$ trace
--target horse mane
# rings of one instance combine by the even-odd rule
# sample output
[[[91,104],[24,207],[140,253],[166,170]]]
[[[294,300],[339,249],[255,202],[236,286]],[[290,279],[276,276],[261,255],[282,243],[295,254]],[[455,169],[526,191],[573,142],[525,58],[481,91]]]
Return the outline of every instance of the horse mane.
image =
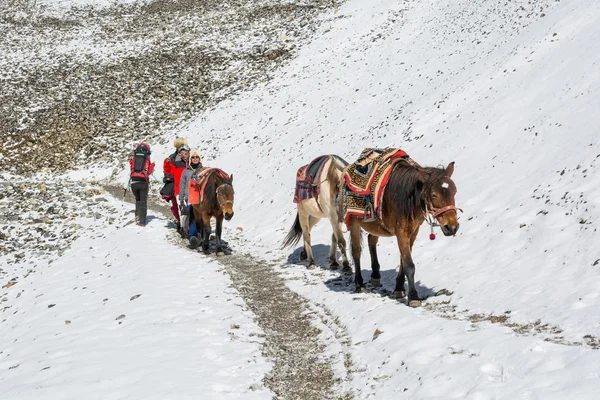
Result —
[[[424,195],[429,187],[434,182],[446,175],[446,168],[430,167],[426,167],[422,168],[423,172],[422,175],[416,167],[406,162],[401,161],[395,164],[391,173],[386,189],[390,191],[390,198],[395,207],[399,210],[401,215],[407,217],[408,220],[414,220],[424,211],[425,203]]]
[[[349,164],[349,163],[339,156],[335,155],[332,154],[331,156],[333,161],[335,164],[335,166],[342,170],[346,168]]]

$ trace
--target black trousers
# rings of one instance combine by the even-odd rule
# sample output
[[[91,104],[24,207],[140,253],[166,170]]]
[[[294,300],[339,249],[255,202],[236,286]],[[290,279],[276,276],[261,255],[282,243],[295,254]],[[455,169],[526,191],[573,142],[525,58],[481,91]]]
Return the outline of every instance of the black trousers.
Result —
[[[136,207],[135,211],[136,221],[139,224],[146,224],[147,210],[147,200],[149,189],[149,183],[141,181],[143,182],[131,182],[131,188],[132,192],[135,197],[136,201]]]

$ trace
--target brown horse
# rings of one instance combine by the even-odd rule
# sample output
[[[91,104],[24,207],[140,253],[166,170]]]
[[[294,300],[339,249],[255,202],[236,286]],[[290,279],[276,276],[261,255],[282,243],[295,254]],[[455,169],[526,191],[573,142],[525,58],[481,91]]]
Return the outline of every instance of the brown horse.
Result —
[[[234,200],[234,190],[232,185],[233,175],[227,175],[222,170],[215,168],[211,168],[206,171],[206,176],[202,176],[199,182],[199,190],[201,200],[199,204],[193,204],[193,208],[198,230],[201,235],[202,241],[202,247],[205,254],[209,254],[209,241],[211,233],[211,226],[210,221],[213,216],[216,220],[216,249],[217,255],[224,255],[221,242],[222,226],[223,219],[230,221],[234,214],[233,208]]]
[[[314,185],[320,195],[299,202],[297,206],[297,215],[293,226],[284,240],[282,248],[296,245],[302,236],[304,240],[304,249],[301,254],[302,259],[308,259],[308,268],[315,266],[311,243],[311,230],[322,218],[328,218],[333,230],[329,255],[330,268],[336,270],[339,266],[336,255],[336,249],[339,245],[342,258],[343,271],[348,274],[352,271],[349,264],[346,252],[346,242],[342,230],[342,226],[339,221],[336,201],[343,170],[349,164],[340,157],[332,154],[323,166],[323,178]]]
[[[414,284],[415,265],[412,259],[411,250],[421,225],[429,215],[438,222],[445,236],[455,235],[459,228],[455,199],[456,187],[451,179],[454,169],[454,161],[445,168],[421,168],[417,164],[402,160],[394,165],[382,198],[382,221],[367,221],[355,216],[350,216],[349,225],[352,255],[355,266],[355,283],[357,291],[363,290],[364,286],[360,265],[361,247],[360,240],[362,228],[368,233],[368,243],[372,266],[371,283],[375,286],[379,286],[381,277],[376,248],[379,237],[396,237],[400,255],[400,269],[396,278],[394,297],[401,298],[406,296],[404,285],[405,275],[408,282],[408,295],[407,304],[412,307],[417,307],[422,303]]]

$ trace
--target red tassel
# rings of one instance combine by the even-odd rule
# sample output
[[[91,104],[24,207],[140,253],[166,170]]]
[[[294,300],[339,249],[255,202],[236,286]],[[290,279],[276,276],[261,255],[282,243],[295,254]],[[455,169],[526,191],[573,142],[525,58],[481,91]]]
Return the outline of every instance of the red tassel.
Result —
[[[430,240],[435,240],[436,236],[434,233],[431,233],[429,236]]]

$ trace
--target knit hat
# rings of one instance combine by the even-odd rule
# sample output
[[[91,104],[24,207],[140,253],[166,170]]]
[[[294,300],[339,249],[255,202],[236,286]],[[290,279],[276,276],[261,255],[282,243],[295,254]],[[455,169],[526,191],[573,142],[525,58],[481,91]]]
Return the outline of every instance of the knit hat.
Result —
[[[185,138],[181,138],[177,137],[174,141],[174,147],[178,150],[181,146],[186,145],[188,145],[188,140]],[[188,148],[189,150],[189,147]]]
[[[201,154],[199,150],[195,149],[191,151],[190,154],[188,161],[188,162],[191,166],[191,161],[193,156],[197,156],[201,158]],[[199,160],[198,162],[200,162]]]

